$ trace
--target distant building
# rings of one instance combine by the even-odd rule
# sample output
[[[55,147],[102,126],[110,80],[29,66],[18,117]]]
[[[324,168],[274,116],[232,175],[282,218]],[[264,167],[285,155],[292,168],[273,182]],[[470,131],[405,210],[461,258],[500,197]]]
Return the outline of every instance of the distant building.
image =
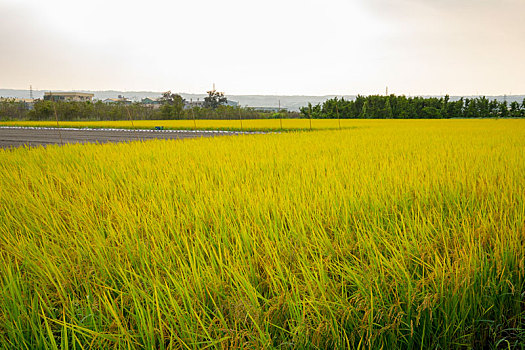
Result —
[[[24,108],[31,110],[34,108],[34,103],[38,100],[27,98],[8,98],[0,97],[0,102],[9,102],[18,103],[22,104]]]
[[[247,107],[249,108],[255,110],[253,111],[262,112],[268,112],[277,113],[280,111],[285,111],[288,109],[286,108],[282,108],[281,106],[280,110],[278,107]]]
[[[204,104],[205,104],[204,100],[197,99],[197,101],[194,101],[190,99],[190,101],[185,101],[184,104],[184,109],[189,109],[197,107],[202,108],[204,108]]]
[[[89,101],[89,102],[93,101],[94,94],[90,93],[70,92],[44,92],[44,100],[55,101],[55,102],[59,101],[68,102],[85,102]]]
[[[228,106],[236,107],[240,104],[239,103],[235,101],[227,100],[228,101],[224,104]]]
[[[160,108],[161,104],[162,104],[159,98],[150,97],[146,97],[141,100],[141,103],[146,107],[150,107],[154,109]]]
[[[148,97],[141,99],[141,103],[146,104],[150,104],[161,103],[158,100],[158,98]]]
[[[191,101],[185,101],[184,108],[185,109],[190,109],[195,107],[204,108],[205,106],[205,101],[203,100],[197,99],[197,101],[189,100]],[[227,102],[223,104],[227,106],[235,107],[239,106],[239,103],[235,101],[227,100]]]
[[[118,95],[118,98],[108,98],[102,101],[103,103],[108,104],[118,104],[129,105],[133,102],[121,95]]]

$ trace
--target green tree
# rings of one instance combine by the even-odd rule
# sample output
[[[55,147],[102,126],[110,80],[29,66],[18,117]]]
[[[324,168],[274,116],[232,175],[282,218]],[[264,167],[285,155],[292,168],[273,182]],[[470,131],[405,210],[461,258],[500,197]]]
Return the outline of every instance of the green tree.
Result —
[[[447,93],[444,98],[442,103],[441,112],[442,117],[446,118],[450,117],[449,112],[449,107],[448,109],[450,97]]]
[[[29,116],[31,120],[50,120],[53,115],[54,111],[53,104],[55,102],[40,100],[42,101],[37,101],[34,105],[34,109],[30,111]]]
[[[23,103],[15,101],[14,99],[0,99],[0,119],[4,120],[8,120],[12,118],[19,119],[23,119],[27,112],[27,109]]]
[[[478,117],[485,118],[489,117],[489,100],[484,96],[480,97],[482,98],[478,98],[477,109],[478,107]]]
[[[361,110],[360,117],[361,118],[367,118],[369,117],[368,112],[368,107],[369,103],[366,99]]]
[[[215,109],[219,106],[226,103],[227,102],[227,98],[225,97],[223,92],[219,92],[214,89],[213,90],[207,91],[208,95],[204,100],[204,106],[207,108]]]
[[[390,98],[388,95],[386,98],[384,113],[385,118],[391,119],[392,117],[393,119],[393,115],[392,108],[390,102]]]
[[[497,118],[499,115],[499,102],[495,99],[493,99],[493,100],[489,102],[488,111],[489,109],[489,117],[493,118]]]
[[[429,119],[438,119],[442,117],[440,110],[434,107],[424,107],[421,112],[421,116],[424,118]]]
[[[499,116],[503,118],[507,117],[509,116],[509,112],[508,108],[507,101],[504,101],[499,104]]]
[[[519,118],[521,115],[521,110],[520,105],[517,101],[513,101],[510,105],[510,116],[512,117]]]
[[[171,93],[171,90],[163,93],[162,97],[158,100],[162,103],[160,110],[163,119],[179,119],[183,116],[184,104],[185,100],[181,96],[177,94]]]

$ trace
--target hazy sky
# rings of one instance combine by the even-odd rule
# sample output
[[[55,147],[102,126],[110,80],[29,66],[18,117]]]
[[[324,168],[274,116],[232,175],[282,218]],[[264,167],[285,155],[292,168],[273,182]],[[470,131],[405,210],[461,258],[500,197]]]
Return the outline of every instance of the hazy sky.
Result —
[[[227,94],[361,94],[384,93],[387,84],[390,92],[398,94],[525,94],[525,0],[277,0],[255,1],[246,0],[146,1],[0,0],[0,88],[21,88],[73,90],[144,90],[204,93],[214,83]]]

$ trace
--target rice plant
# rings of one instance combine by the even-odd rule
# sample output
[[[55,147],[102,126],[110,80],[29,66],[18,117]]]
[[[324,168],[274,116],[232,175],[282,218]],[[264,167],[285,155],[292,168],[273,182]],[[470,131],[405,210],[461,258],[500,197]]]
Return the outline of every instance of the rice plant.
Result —
[[[0,348],[138,349],[265,348],[286,349],[387,348],[524,348],[525,338],[525,122],[521,120],[420,120],[416,121],[352,121],[354,129],[251,135],[177,141],[154,141],[96,145],[72,145],[0,150]]]

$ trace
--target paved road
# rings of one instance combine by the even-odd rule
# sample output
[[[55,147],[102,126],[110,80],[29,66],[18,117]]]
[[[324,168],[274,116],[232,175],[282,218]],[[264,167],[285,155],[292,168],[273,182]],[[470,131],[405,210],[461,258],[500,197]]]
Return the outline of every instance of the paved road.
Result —
[[[120,142],[157,139],[178,139],[202,137],[209,137],[223,135],[238,135],[242,132],[195,130],[140,130],[106,129],[47,128],[27,127],[0,127],[0,148],[18,147],[24,145],[33,146],[53,144],[80,143],[93,143]],[[251,132],[245,132],[242,134],[253,133]]]

